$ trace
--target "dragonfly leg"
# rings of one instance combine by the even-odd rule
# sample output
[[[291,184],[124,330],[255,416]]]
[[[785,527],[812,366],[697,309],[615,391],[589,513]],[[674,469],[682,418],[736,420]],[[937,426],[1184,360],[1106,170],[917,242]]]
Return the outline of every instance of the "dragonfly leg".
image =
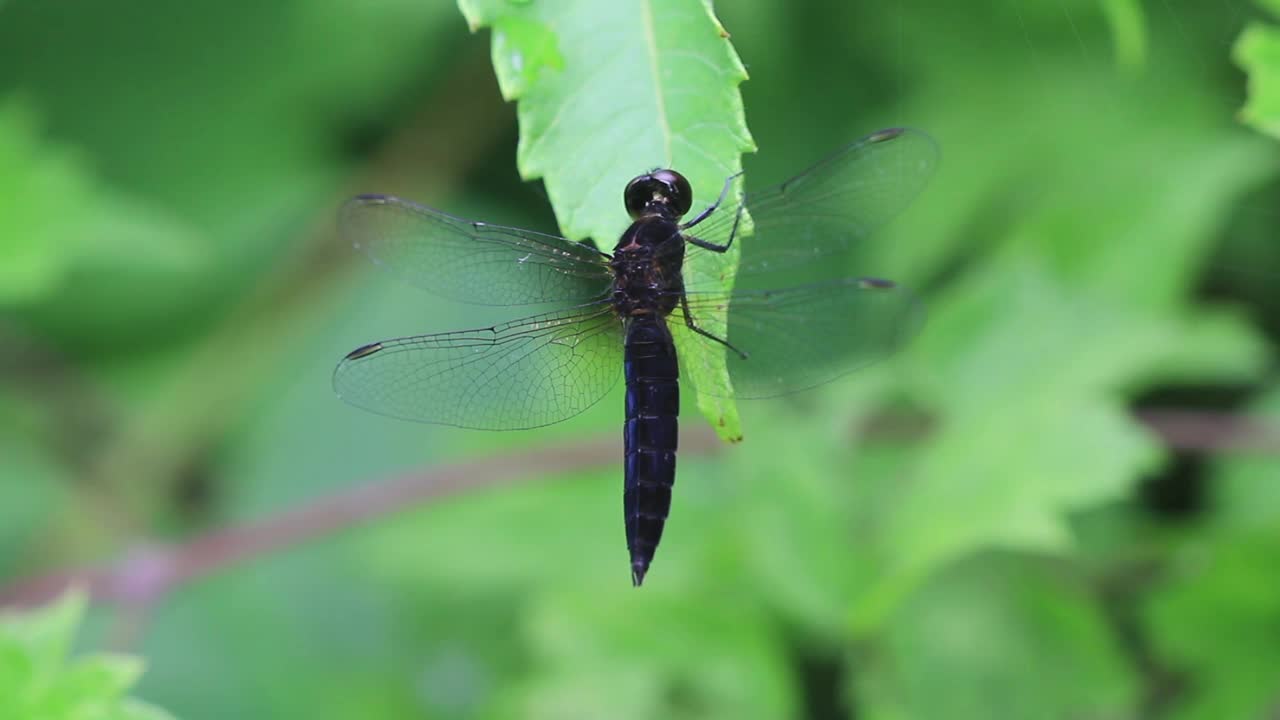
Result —
[[[748,359],[748,355],[737,348],[725,339],[719,337],[699,327],[694,320],[689,308],[687,296],[681,295],[681,302],[685,324],[692,331],[721,344],[738,355],[744,360]]]
[[[742,175],[744,171],[740,171],[727,178],[718,199],[711,205],[699,213],[696,217],[680,226],[682,230],[691,228],[704,220],[717,210],[726,198],[734,180]]]
[[[737,213],[736,213],[733,226],[730,232],[728,240],[722,245],[709,242],[693,236],[684,236],[687,242],[699,247],[718,253],[723,253],[728,251],[736,237],[744,206],[739,206]]]
[[[739,204],[728,239],[723,245],[712,243],[693,236],[685,236],[686,241],[696,246],[718,253],[723,253],[728,251],[736,237],[741,219],[745,208],[745,204]]]

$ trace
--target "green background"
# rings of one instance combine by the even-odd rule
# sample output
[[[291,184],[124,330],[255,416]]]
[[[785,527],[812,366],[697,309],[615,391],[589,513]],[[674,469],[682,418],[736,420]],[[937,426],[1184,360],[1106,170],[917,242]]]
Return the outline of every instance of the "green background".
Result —
[[[7,606],[48,602],[67,570],[106,569],[78,647],[139,654],[148,667],[132,693],[180,718],[1269,718],[1280,705],[1280,290],[1280,8],[1277,3],[1097,0],[837,3],[785,0],[720,3],[725,42],[698,1],[463,3],[469,23],[453,4],[421,0],[217,2],[7,0],[0,8],[0,599]],[[390,192],[474,218],[600,238],[622,229],[621,180],[669,159],[641,152],[656,119],[637,103],[654,69],[601,62],[607,80],[587,99],[561,86],[634,37],[657,39],[673,124],[722,123],[687,145],[708,155],[702,178],[745,164],[750,182],[779,181],[833,148],[885,125],[922,127],[943,149],[937,178],[875,246],[876,272],[916,288],[929,309],[924,332],[894,360],[791,399],[740,404],[742,443],[724,445],[686,398],[679,477],[667,532],[644,589],[631,589],[621,523],[621,392],[570,421],[537,431],[486,434],[400,422],[350,409],[331,394],[328,375],[344,352],[375,339],[491,324],[513,313],[448,303],[394,281],[335,236],[339,203],[356,192]],[[401,478],[454,492],[376,506]],[[303,515],[298,538],[283,519],[328,497],[337,516]],[[568,108],[569,139],[550,137],[550,118]],[[226,546],[244,553],[235,564],[216,561]],[[6,649],[0,672],[26,662]]]

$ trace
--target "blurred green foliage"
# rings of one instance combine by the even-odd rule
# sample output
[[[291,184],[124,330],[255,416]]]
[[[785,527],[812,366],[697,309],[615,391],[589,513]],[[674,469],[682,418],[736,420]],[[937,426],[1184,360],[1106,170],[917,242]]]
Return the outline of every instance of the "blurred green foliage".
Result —
[[[621,394],[562,425],[522,433],[475,433],[398,422],[345,408],[328,390],[332,364],[355,345],[379,338],[488,324],[511,315],[445,303],[371,270],[332,234],[337,204],[352,192],[392,192],[467,216],[593,237],[605,246],[622,226],[621,184],[636,172],[671,162],[711,196],[740,161],[756,185],[782,179],[834,147],[884,125],[927,129],[945,156],[936,180],[851,273],[888,276],[919,289],[930,315],[916,343],[894,361],[787,401],[741,404],[743,443],[711,456],[686,450],[664,544],[643,590],[628,586],[616,463],[456,496],[184,582],[160,596],[130,648],[148,661],[138,694],[182,717],[791,718],[1263,718],[1280,706],[1276,553],[1280,548],[1280,381],[1274,358],[1280,330],[1280,166],[1276,0],[1242,3],[987,0],[976,4],[753,0],[711,7],[695,0],[586,4],[461,2],[462,7],[415,1],[49,3],[9,0],[0,14],[0,593],[26,576],[120,558],[140,543],[191,538],[404,471],[619,435]],[[120,637],[118,617],[103,606],[79,641],[93,648]],[[1162,409],[1198,419],[1192,439],[1141,420]],[[1271,424],[1252,447],[1231,447],[1239,423]],[[686,434],[702,423],[686,402]]]
[[[163,720],[170,717],[167,713],[125,695],[141,674],[141,663],[129,658],[100,655],[72,659],[67,658],[87,602],[82,594],[69,594],[58,602],[35,613],[0,615],[0,716],[8,718],[40,718],[50,720]]]
[[[1236,61],[1249,73],[1249,98],[1242,112],[1242,117],[1257,128],[1280,138],[1280,72],[1276,71],[1280,64],[1280,28],[1272,24],[1252,23],[1244,30],[1235,46]],[[1276,18],[1280,20],[1280,2],[1264,0],[1260,3],[1269,8]]]

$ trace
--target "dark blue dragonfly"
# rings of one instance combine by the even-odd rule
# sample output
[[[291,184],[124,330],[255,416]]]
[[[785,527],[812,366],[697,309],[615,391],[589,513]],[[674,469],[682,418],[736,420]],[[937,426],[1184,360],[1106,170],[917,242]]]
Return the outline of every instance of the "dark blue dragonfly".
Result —
[[[333,377],[335,392],[353,405],[393,417],[474,429],[509,430],[533,428],[566,420],[596,403],[626,377],[624,516],[633,583],[640,586],[654,555],[668,514],[674,478],[679,404],[679,365],[727,363],[729,383],[705,383],[695,391],[722,397],[764,398],[814,387],[889,355],[917,331],[923,314],[910,291],[886,279],[845,274],[869,236],[919,194],[937,165],[937,147],[925,133],[889,128],[852,143],[780,185],[757,192],[741,193],[737,176],[728,179],[715,202],[686,222],[680,220],[694,207],[690,184],[676,171],[659,169],[633,179],[624,190],[624,204],[633,221],[610,254],[560,236],[463,219],[395,197],[365,194],[348,202],[341,214],[342,233],[370,257],[410,282],[445,298],[483,305],[553,305],[547,311],[492,327],[392,339],[357,347],[338,364]],[[732,271],[726,250],[743,237],[733,290],[727,293],[718,278]],[[678,345],[671,328],[683,328]]]

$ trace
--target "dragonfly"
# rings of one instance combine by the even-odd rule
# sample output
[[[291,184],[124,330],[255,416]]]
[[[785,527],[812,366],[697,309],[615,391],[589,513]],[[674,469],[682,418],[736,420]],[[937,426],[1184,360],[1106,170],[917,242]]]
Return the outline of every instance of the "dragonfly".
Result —
[[[622,195],[631,222],[610,253],[560,236],[461,218],[390,195],[359,195],[340,211],[341,234],[369,257],[404,280],[449,300],[492,306],[542,306],[532,315],[489,327],[396,338],[359,346],[340,361],[333,375],[334,392],[348,403],[390,417],[481,430],[518,430],[550,425],[584,412],[624,380],[623,485],[624,526],[633,585],[640,587],[652,562],[669,515],[676,464],[681,369],[703,380],[692,389],[698,393],[724,398],[769,398],[813,388],[891,355],[917,332],[924,317],[920,302],[910,290],[886,278],[848,273],[874,232],[899,213],[922,191],[938,164],[938,147],[926,133],[891,127],[850,143],[783,183],[750,193],[742,188],[741,173],[728,177],[715,200],[688,219],[695,196],[686,177],[662,167],[633,178]]]

